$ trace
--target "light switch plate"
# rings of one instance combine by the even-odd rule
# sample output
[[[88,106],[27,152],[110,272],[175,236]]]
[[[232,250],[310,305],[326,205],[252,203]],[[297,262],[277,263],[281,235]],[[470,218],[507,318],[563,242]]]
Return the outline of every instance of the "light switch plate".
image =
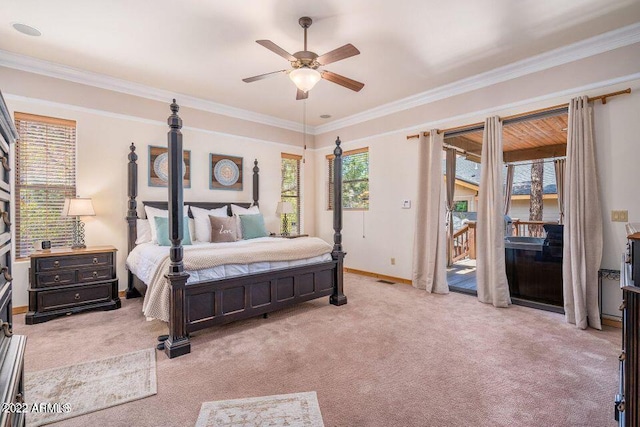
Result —
[[[405,200],[402,200],[402,208],[405,209],[410,209],[411,207],[411,200],[407,199],[403,199]]]

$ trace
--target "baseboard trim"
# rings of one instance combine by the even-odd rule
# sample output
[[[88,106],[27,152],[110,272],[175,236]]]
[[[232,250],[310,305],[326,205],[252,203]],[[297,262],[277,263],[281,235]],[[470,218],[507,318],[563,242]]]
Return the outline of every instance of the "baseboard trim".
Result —
[[[118,296],[121,298],[125,298],[126,296],[126,290],[121,290],[119,291],[118,292]]]
[[[28,309],[28,306],[19,306],[17,307],[13,307],[12,310],[12,314],[15,315],[27,313]]]
[[[600,322],[604,325],[622,329],[622,321],[617,319],[606,318],[602,318]]]
[[[380,274],[361,270],[349,268],[344,267],[344,271],[346,272],[374,278],[386,280],[399,283],[407,284],[411,285],[412,284],[411,280],[401,278],[397,277]]]

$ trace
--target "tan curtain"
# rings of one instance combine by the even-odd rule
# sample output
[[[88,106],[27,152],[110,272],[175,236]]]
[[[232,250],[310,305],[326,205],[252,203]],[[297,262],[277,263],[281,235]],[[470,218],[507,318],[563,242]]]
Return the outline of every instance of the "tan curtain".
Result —
[[[416,211],[416,230],[414,238],[414,252],[412,282],[413,286],[434,293],[449,293],[446,275],[446,244],[444,186],[442,171],[442,159],[443,135],[432,129],[428,138],[421,134],[419,142],[419,174],[418,193]]]
[[[589,326],[601,330],[601,325],[598,298],[598,272],[602,256],[603,236],[602,216],[598,191],[593,132],[592,107],[588,103],[588,98],[584,96],[570,100],[568,121],[568,134],[565,177],[563,190],[565,202],[563,268],[564,307],[566,320],[584,330]]]
[[[456,157],[457,153],[455,149],[449,147],[446,151],[445,171],[446,181],[446,200],[447,216],[448,230],[447,243],[448,241],[447,250],[447,265],[449,266],[453,264],[453,238],[454,230],[453,217],[455,190],[456,168]]]
[[[511,207],[512,191],[513,182],[514,176],[514,164],[508,164],[507,167],[506,183],[505,187],[504,210],[504,215],[508,215]]]
[[[564,183],[565,177],[566,163],[565,159],[556,159],[554,162],[554,166],[556,178],[556,183],[558,200],[559,216],[559,224],[564,224]]]
[[[486,119],[484,128],[481,161],[482,166],[479,190],[479,199],[477,229],[477,286],[478,298],[481,302],[490,303],[497,307],[506,307],[511,303],[505,267],[504,228],[504,198],[502,173],[503,165],[502,138],[502,125],[498,117],[494,116]]]

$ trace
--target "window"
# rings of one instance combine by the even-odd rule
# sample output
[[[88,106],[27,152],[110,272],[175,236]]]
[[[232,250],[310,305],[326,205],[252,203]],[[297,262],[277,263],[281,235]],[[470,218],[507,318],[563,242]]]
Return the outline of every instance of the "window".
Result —
[[[343,152],[343,209],[355,209],[368,210],[369,206],[369,156],[368,147]],[[328,209],[332,211],[334,203],[333,187],[334,183],[333,178],[334,174],[333,165],[334,155],[327,156],[328,164],[329,183],[328,194]]]
[[[287,215],[287,219],[289,232],[293,234],[300,234],[300,223],[301,201],[300,196],[301,192],[300,165],[302,156],[284,153],[281,153],[281,200],[292,203],[294,213]],[[281,230],[279,231],[283,232],[281,224]]]
[[[70,246],[72,242],[74,219],[60,217],[65,198],[76,197],[76,121],[59,119],[15,112],[15,120],[19,138],[15,146],[16,169],[15,173],[16,239],[16,257],[27,257],[34,249],[34,242],[38,240],[50,240],[53,247]]]

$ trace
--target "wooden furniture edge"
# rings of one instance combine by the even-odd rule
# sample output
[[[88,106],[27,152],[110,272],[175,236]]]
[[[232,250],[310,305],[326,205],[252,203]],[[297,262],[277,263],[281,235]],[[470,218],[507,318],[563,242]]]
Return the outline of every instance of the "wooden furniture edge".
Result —
[[[412,281],[410,280],[398,277],[381,274],[367,271],[350,268],[345,267],[344,270],[346,272],[359,275],[370,277],[391,281],[404,284],[412,285]]]

